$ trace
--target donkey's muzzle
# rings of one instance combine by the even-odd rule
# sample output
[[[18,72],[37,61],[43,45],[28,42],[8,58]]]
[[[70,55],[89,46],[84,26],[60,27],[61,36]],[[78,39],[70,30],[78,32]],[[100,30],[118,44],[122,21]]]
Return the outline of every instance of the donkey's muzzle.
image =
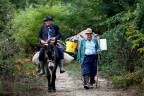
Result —
[[[55,66],[54,62],[50,61],[48,65],[49,69],[52,70],[53,70]]]
[[[54,66],[49,66],[49,69],[52,70],[54,69]]]

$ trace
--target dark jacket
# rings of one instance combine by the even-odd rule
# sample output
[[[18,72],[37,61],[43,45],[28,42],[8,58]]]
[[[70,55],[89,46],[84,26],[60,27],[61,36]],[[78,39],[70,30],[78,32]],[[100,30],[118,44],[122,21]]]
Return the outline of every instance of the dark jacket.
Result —
[[[59,26],[54,24],[52,24],[48,27],[50,27],[51,30],[52,28],[52,35],[51,33],[52,37],[57,37],[55,38],[59,40],[61,38],[61,34],[59,28]],[[42,25],[39,32],[39,38],[38,36],[39,40],[44,40],[45,42],[48,38],[47,27],[44,25]]]

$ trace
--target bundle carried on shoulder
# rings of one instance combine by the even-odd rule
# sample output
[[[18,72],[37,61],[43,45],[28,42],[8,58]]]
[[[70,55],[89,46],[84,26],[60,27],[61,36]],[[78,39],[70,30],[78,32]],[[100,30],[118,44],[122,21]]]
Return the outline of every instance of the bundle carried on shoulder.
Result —
[[[68,38],[67,38],[65,42],[66,42],[66,51],[65,49],[66,52],[75,53],[77,52],[77,48],[79,43],[82,38],[86,38],[86,33],[85,35],[86,31],[88,28],[85,30],[84,30],[76,35],[72,36]],[[95,39],[96,37],[99,42],[99,38],[100,39],[98,34],[95,34],[93,31],[93,36]]]

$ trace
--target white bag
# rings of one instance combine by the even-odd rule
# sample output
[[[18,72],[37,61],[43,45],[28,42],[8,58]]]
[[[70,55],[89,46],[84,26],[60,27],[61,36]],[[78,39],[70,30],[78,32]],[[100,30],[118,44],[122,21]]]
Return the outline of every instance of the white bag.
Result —
[[[67,64],[70,63],[73,59],[74,61],[74,57],[70,56],[69,54],[64,52],[64,64]],[[33,56],[32,61],[37,67],[40,63],[38,56],[39,58],[39,52],[35,52],[37,53]]]
[[[38,56],[39,58],[39,52],[35,52],[37,53],[33,56],[32,61],[34,64],[38,66],[40,63]]]
[[[73,60],[74,60],[74,57],[70,56],[69,54],[64,52],[64,64],[68,64],[69,63]]]

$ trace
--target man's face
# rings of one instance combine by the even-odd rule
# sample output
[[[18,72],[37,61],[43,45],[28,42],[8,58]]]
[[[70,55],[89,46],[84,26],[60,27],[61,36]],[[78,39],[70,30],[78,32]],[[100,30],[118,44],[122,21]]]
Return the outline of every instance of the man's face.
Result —
[[[87,34],[86,35],[87,39],[90,40],[92,39],[92,35],[93,34],[89,33]]]
[[[46,26],[47,26],[51,25],[52,21],[50,20],[48,20],[44,22]]]

